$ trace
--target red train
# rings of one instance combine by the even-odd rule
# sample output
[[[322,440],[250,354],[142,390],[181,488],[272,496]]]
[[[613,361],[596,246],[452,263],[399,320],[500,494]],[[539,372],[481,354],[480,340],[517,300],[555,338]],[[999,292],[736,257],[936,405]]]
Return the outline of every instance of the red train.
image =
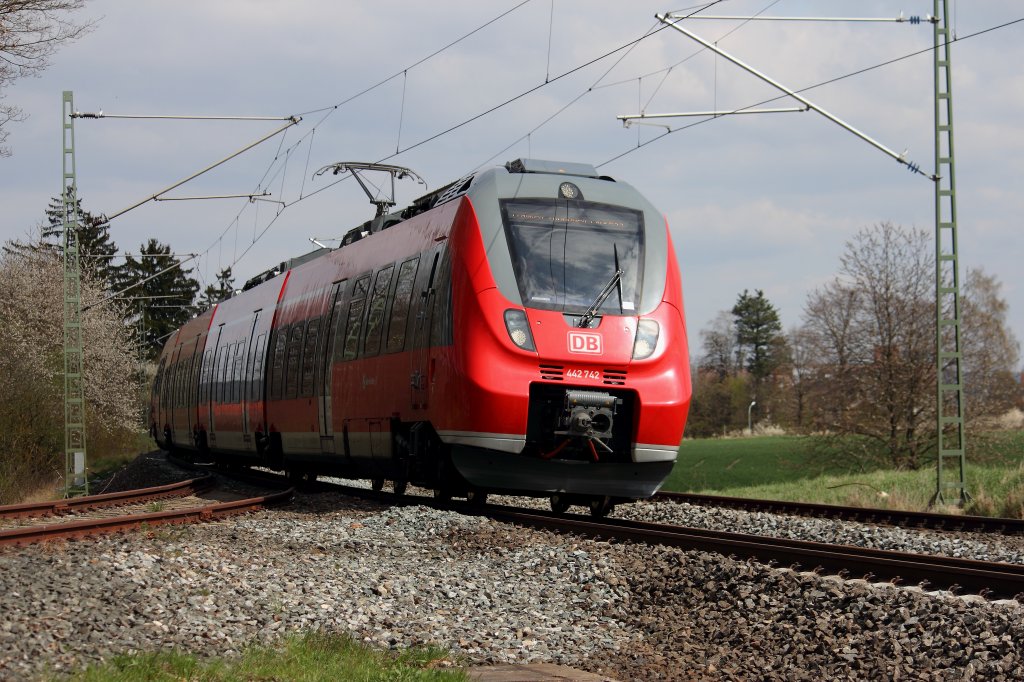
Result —
[[[265,466],[299,475],[331,474],[372,480],[377,488],[390,479],[399,493],[410,483],[479,501],[490,491],[549,496],[556,511],[582,503],[601,516],[616,503],[651,496],[671,471],[683,432],[691,391],[680,273],[665,220],[633,187],[604,176],[588,165],[520,160],[464,178],[425,196],[402,211],[381,215],[346,234],[339,249],[322,249],[248,282],[246,289],[189,322],[171,336],[162,352],[151,400],[151,430],[160,447],[199,450],[220,461]]]

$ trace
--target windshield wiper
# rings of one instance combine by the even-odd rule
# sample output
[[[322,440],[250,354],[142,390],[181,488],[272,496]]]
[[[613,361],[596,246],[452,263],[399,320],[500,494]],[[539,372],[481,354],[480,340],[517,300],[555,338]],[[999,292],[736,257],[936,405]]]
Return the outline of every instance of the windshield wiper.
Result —
[[[619,283],[624,272],[622,269],[617,269],[610,280],[600,293],[594,302],[584,313],[581,317],[577,325],[578,328],[589,328],[597,312],[611,293]]]

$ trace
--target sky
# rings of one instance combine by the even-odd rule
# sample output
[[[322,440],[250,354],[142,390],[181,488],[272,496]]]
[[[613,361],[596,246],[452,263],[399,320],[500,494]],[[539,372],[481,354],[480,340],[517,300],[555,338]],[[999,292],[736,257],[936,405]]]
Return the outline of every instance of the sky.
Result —
[[[313,173],[336,161],[381,161],[413,168],[432,190],[471,172],[522,157],[589,163],[640,190],[666,215],[680,263],[692,352],[699,352],[700,333],[745,290],[764,290],[788,329],[800,323],[807,295],[837,275],[841,255],[860,230],[884,221],[934,232],[934,184],[816,112],[666,119],[626,128],[617,115],[742,109],[777,97],[781,92],[658,21],[654,14],[685,9],[647,0],[355,1],[90,1],[77,17],[96,22],[90,34],[60,50],[40,77],[19,80],[0,94],[29,117],[8,127],[12,157],[0,159],[0,241],[25,237],[42,221],[45,207],[61,188],[61,96],[71,89],[77,111],[110,115],[301,116],[300,123],[164,196],[175,198],[269,193],[253,202],[245,198],[147,202],[112,220],[111,237],[126,252],[155,237],[178,253],[200,253],[189,265],[204,287],[230,265],[237,284],[287,258],[314,249],[309,239],[335,239],[372,216],[373,208],[355,183]],[[1019,275],[1024,207],[1024,22],[972,35],[1024,17],[1024,6],[1014,0],[988,0],[983,3],[953,2],[951,19],[958,40],[952,47],[956,176],[961,276],[976,267],[1000,280],[1013,334],[1024,340],[1024,283]],[[794,22],[689,19],[683,26],[792,89],[810,88],[802,96],[922,167],[934,173],[932,32],[930,23]],[[114,215],[277,130],[284,121],[122,119],[104,118],[75,120],[78,190],[88,212]],[[702,13],[739,16],[906,17],[931,13],[932,1],[725,0]],[[395,187],[399,207],[426,192],[423,186],[405,179]],[[832,80],[917,52],[921,54],[839,80]],[[794,106],[787,97],[762,106]]]

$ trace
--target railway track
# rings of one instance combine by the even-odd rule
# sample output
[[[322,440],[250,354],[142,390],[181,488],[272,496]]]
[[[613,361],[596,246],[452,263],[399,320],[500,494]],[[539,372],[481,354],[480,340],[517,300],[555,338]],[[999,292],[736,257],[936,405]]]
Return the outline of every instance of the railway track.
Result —
[[[247,498],[233,493],[222,493],[221,497],[235,498],[218,501],[209,499],[216,485],[215,477],[206,475],[198,478],[162,486],[40,503],[0,506],[0,545],[28,544],[55,539],[78,538],[148,526],[212,520],[233,514],[243,513],[289,501],[295,492],[292,488],[266,495]],[[199,498],[198,494],[206,494],[209,498]]]
[[[741,559],[752,559],[768,565],[835,575],[845,579],[863,579],[869,582],[887,582],[897,585],[918,585],[923,589],[977,594],[988,599],[1016,599],[1024,602],[1024,565],[898,552],[797,540],[666,525],[611,518],[597,519],[569,514],[564,515],[497,505],[476,505],[468,502],[435,500],[427,497],[412,497],[331,484],[332,489],[349,495],[402,505],[415,504],[485,516],[498,521],[616,542],[630,542],[661,545],[714,553]]]
[[[752,499],[688,493],[660,492],[652,500],[755,511],[844,520],[900,527],[952,531],[969,531],[1009,535],[1024,535],[1024,519],[1001,518],[856,507],[824,504]]]
[[[751,559],[769,565],[836,575],[846,579],[863,579],[869,582],[887,582],[897,585],[918,585],[923,589],[977,594],[989,599],[1016,599],[1024,602],[1024,565],[891,551],[651,523],[611,518],[599,519],[498,505],[436,499],[429,497],[402,495],[324,482],[307,485],[313,490],[328,490],[395,505],[421,505],[488,517],[498,521],[612,541],[654,544],[715,553],[741,559]],[[802,507],[823,517],[835,508],[829,505],[790,505],[790,511]],[[246,477],[249,481],[254,476],[264,483],[283,477],[263,472],[251,472]],[[996,528],[987,532],[1007,532],[1003,525],[978,525],[977,530]],[[661,494],[676,501],[692,501],[689,495]],[[700,496],[705,504],[720,499],[713,496]],[[941,518],[945,515],[925,514],[920,516]],[[921,514],[907,512],[907,519]],[[899,511],[892,518],[899,519]]]

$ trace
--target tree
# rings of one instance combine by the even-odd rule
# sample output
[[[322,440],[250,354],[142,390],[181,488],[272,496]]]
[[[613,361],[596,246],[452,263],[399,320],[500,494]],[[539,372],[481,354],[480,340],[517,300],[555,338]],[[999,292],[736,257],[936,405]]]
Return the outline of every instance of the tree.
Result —
[[[119,277],[118,270],[113,257],[119,251],[116,243],[112,241],[109,232],[109,225],[81,207],[81,198],[77,197],[75,207],[78,212],[78,239],[81,269],[92,273],[109,288],[115,287]],[[62,197],[53,197],[45,212],[47,222],[42,231],[43,240],[59,249],[63,249],[64,229],[64,211]]]
[[[918,468],[935,445],[934,271],[931,236],[920,230],[907,231],[888,222],[861,230],[847,246],[840,260],[840,275],[831,283],[809,295],[804,314],[804,329],[818,354],[818,379],[823,388],[818,393],[816,416],[818,428],[837,434],[859,436],[884,449],[894,467]]]
[[[785,343],[778,312],[765,296],[763,290],[757,290],[755,295],[751,295],[745,289],[730,312],[734,317],[737,363],[748,371],[754,379],[755,385],[760,385],[785,360]]]
[[[703,354],[698,364],[698,370],[714,372],[721,380],[736,373],[736,364],[735,359],[737,354],[733,321],[730,315],[724,311],[720,311],[718,315],[712,323],[710,328],[700,332]]]
[[[76,40],[92,28],[92,22],[78,23],[71,20],[70,15],[84,6],[86,0],[0,0],[0,92],[19,78],[39,75],[48,65],[48,60],[62,44]],[[0,95],[0,157],[9,156],[11,151],[3,145],[8,135],[6,128],[8,123],[25,119],[22,111],[16,106],[3,103]]]
[[[231,297],[234,293],[232,268],[230,266],[217,272],[217,278],[216,285],[212,284],[207,286],[199,300],[198,305],[200,310],[208,309],[217,303]]]
[[[1021,388],[1014,374],[1020,360],[1020,344],[1006,325],[1007,303],[1000,296],[1001,285],[995,277],[987,275],[980,269],[970,269],[962,291],[961,332],[965,394],[967,402],[966,416],[973,421],[986,422],[1010,410],[1020,398]]]
[[[151,238],[148,243],[140,246],[140,255],[139,259],[129,256],[121,270],[118,286],[118,290],[140,300],[142,311],[142,344],[150,358],[157,356],[169,334],[189,320],[196,312],[193,302],[199,289],[199,283],[179,266],[169,247]]]
[[[46,248],[4,249],[0,255],[0,504],[12,503],[41,487],[54,485],[64,465],[63,398],[63,265],[58,253]],[[123,312],[115,302],[95,306],[106,294],[102,283],[86,272],[82,279],[81,295],[84,311],[81,318],[87,443],[102,452],[129,441],[140,427],[138,357],[133,330],[123,325]],[[39,247],[38,238],[32,244]]]

